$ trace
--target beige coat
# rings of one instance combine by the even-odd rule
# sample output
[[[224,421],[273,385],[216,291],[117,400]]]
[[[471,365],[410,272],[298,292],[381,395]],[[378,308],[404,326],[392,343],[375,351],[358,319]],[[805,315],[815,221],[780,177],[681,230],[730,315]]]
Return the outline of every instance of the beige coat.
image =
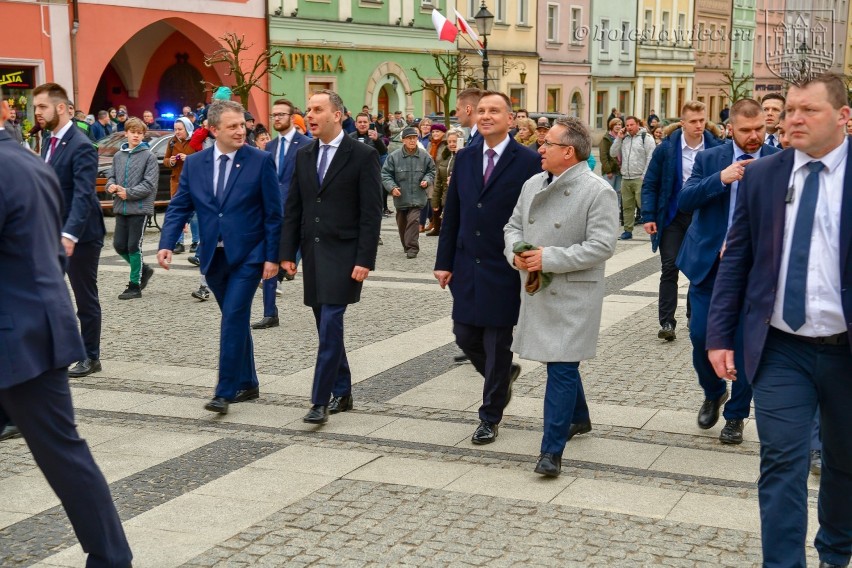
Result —
[[[520,316],[515,330],[512,350],[525,359],[547,362],[578,362],[595,356],[605,289],[604,273],[605,261],[614,254],[619,226],[617,198],[609,184],[590,170],[585,161],[570,168],[551,184],[547,184],[547,172],[536,175],[526,182],[512,216],[504,229],[505,256],[512,267],[514,256],[512,249],[516,242],[524,241],[544,248],[542,257],[543,271],[553,273],[553,279],[550,285],[531,297],[522,289],[528,273],[518,271],[522,284]]]

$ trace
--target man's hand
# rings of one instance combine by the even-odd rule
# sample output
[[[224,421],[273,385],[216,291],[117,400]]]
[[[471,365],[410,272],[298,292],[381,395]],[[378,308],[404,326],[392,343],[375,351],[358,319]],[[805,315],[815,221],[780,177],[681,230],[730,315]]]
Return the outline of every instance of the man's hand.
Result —
[[[109,193],[115,193],[119,187],[118,185],[114,184],[110,184],[110,186],[105,190]]]
[[[736,380],[737,371],[735,366],[734,357],[734,351],[725,349],[711,349],[707,352],[709,361],[718,377],[724,379],[733,381]]]
[[[172,259],[172,251],[167,249],[160,249],[157,254],[157,260],[160,266],[165,270],[169,270]]]
[[[738,161],[728,166],[728,167],[721,171],[721,180],[723,184],[728,185],[736,181],[740,181],[744,175],[745,165],[753,161],[753,159]]]
[[[394,197],[399,197],[401,194],[400,188],[396,187],[392,189],[391,194]]]
[[[278,274],[278,266],[275,262],[264,262],[264,266],[263,270],[262,279],[266,280],[272,278]]]
[[[433,273],[439,284],[442,289],[446,288],[446,286],[450,283],[452,276],[452,272],[448,271],[436,270]]]
[[[369,274],[370,270],[369,268],[358,266],[354,266],[351,276],[352,279],[358,282],[362,282],[367,279]]]
[[[286,271],[288,275],[293,276],[297,273],[296,263],[292,261],[282,261],[280,264],[281,268]]]
[[[514,265],[520,270],[528,271],[528,264],[525,258],[518,253],[516,253],[513,259]]]
[[[426,188],[428,187],[428,183],[426,180],[422,180],[420,183],[420,187],[425,189]]]
[[[126,200],[127,196],[126,189],[122,187],[120,187],[115,193],[122,199]]]
[[[539,247],[536,249],[522,252],[520,255],[524,260],[527,266],[526,270],[529,272],[536,272],[542,270],[542,252],[544,247]]]
[[[63,246],[65,250],[66,257],[70,257],[74,254],[75,245],[74,241],[66,237],[62,237],[61,240]]]
[[[368,131],[368,135],[370,139],[374,141],[378,138],[378,134],[376,130],[371,130],[373,129],[369,130]]]
[[[655,222],[648,222],[643,225],[644,230],[647,234],[652,235],[657,233],[657,226]]]

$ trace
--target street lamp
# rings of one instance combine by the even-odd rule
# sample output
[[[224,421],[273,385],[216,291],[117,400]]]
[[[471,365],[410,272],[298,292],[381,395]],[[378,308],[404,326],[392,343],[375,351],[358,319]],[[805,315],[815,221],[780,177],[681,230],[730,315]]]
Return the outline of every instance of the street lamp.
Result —
[[[474,17],[476,24],[478,34],[483,38],[483,57],[482,61],[483,73],[483,85],[485,90],[488,90],[488,72],[489,64],[487,46],[487,36],[491,34],[494,19],[494,15],[489,12],[485,5],[485,1],[483,0],[480,9]]]

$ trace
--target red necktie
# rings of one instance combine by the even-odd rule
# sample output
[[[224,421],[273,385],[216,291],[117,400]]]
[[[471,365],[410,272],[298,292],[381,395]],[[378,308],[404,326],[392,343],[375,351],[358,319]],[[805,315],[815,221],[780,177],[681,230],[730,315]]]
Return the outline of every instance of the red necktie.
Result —
[[[58,137],[54,136],[50,138],[50,154],[48,158],[48,163],[52,160],[59,140]]]

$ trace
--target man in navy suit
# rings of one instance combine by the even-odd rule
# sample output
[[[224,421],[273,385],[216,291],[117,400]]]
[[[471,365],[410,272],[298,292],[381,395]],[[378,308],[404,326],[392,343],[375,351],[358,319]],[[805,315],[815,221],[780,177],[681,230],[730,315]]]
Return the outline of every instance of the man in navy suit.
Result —
[[[99,259],[106,230],[102,213],[95,189],[98,165],[97,152],[88,137],[75,126],[71,119],[67,92],[57,83],[46,83],[33,90],[33,102],[36,120],[42,129],[50,131],[52,135],[42,148],[42,156],[53,169],[60,181],[63,198],[63,225],[61,238],[68,258],[66,270],[77,304],[77,311],[86,354],[69,372],[69,376],[79,378],[101,370],[100,356],[101,314],[97,283]]]
[[[785,131],[792,147],[746,166],[711,302],[707,338],[708,356],[719,378],[738,379],[735,336],[739,321],[743,317],[743,364],[746,377],[751,379],[761,450],[759,489],[764,567],[804,567],[807,524],[809,449],[813,415],[819,406],[823,446],[818,511],[820,527],[814,542],[823,567],[848,565],[852,551],[852,419],[852,353],[848,337],[852,328],[852,151],[852,138],[846,139],[844,125],[850,117],[846,86],[841,77],[830,73],[790,87],[786,103]]]
[[[736,203],[739,182],[748,164],[757,159],[778,152],[776,148],[763,143],[765,126],[763,113],[759,104],[752,99],[741,99],[728,111],[733,130],[732,143],[720,145],[697,154],[691,176],[680,191],[678,206],[681,211],[693,217],[677,259],[677,265],[690,281],[689,298],[691,306],[690,335],[693,346],[693,364],[706,399],[698,412],[698,426],[703,429],[712,428],[718,420],[721,405],[728,399],[727,383],[717,376],[707,357],[705,344],[708,312],[720,258],[723,252],[725,238]],[[745,420],[750,414],[751,390],[745,376],[732,384],[730,398],[724,408],[725,425],[720,434],[720,442],[727,444],[740,444]],[[741,341],[735,351],[741,356]]]
[[[483,91],[477,88],[469,88],[458,93],[456,101],[456,117],[460,126],[468,130],[468,135],[465,141],[465,147],[482,142],[482,137],[479,132],[477,126],[477,120],[478,118],[477,109],[480,98],[482,97]]]
[[[520,367],[512,362],[513,326],[517,323],[520,306],[520,281],[515,270],[507,264],[503,255],[503,229],[511,216],[525,181],[541,172],[541,158],[537,152],[516,142],[508,134],[513,122],[511,103],[505,94],[487,90],[479,100],[477,108],[477,127],[482,139],[482,144],[475,143],[459,151],[448,191],[434,272],[441,287],[450,286],[454,301],[452,315],[457,344],[484,378],[483,403],[479,410],[480,423],[472,437],[473,444],[488,444],[496,439],[504,408],[511,398],[511,383],[520,375]]]
[[[288,196],[290,183],[294,170],[296,152],[309,143],[310,139],[300,133],[291,120],[294,110],[294,104],[285,98],[274,101],[272,108],[273,127],[278,133],[278,137],[267,145],[265,150],[274,156],[282,199],[282,212]],[[263,319],[251,325],[252,329],[265,329],[279,326],[278,310],[275,304],[277,288],[285,276],[283,269],[279,269],[277,276],[263,281]]]
[[[363,283],[375,266],[383,209],[380,188],[379,155],[375,149],[346,135],[342,127],[344,106],[339,94],[329,90],[320,90],[309,98],[306,120],[315,140],[297,154],[294,174],[285,209],[286,213],[280,246],[281,265],[291,276],[296,273],[296,254],[301,247],[303,259],[304,303],[312,308],[318,332],[319,344],[311,397],[312,407],[303,419],[306,423],[325,424],[329,414],[347,411],[353,408],[351,374],[344,346],[344,315],[348,305],[359,302]]]
[[[63,198],[59,182],[53,171],[34,155],[20,146],[0,127],[0,163],[16,165],[5,169],[0,179],[0,273],[10,276],[0,279],[0,350],[0,407],[20,429],[39,467],[62,503],[84,551],[88,553],[87,567],[129,567],[132,556],[105,479],[95,463],[85,441],[79,437],[74,420],[67,365],[86,356],[63,275],[66,256],[61,243]],[[9,117],[9,107],[0,93],[0,126]]]
[[[217,101],[208,110],[208,124],[217,141],[213,146],[187,157],[178,188],[167,209],[157,256],[161,266],[168,270],[178,236],[194,210],[197,214],[202,245],[199,254],[201,271],[215,296],[221,311],[219,378],[214,397],[204,408],[213,412],[227,415],[229,403],[255,399],[260,395],[250,330],[251,304],[260,278],[273,278],[278,272],[277,259],[282,217],[280,189],[272,154],[247,146],[244,110],[237,102]]]

